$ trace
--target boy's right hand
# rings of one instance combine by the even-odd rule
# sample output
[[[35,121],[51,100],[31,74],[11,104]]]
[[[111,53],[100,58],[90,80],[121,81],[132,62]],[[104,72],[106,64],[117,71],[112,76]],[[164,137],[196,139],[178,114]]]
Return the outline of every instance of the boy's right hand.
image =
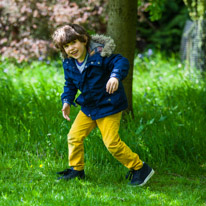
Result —
[[[70,113],[70,105],[68,103],[64,103],[63,105],[62,112],[63,116],[66,120],[70,121],[69,115]]]

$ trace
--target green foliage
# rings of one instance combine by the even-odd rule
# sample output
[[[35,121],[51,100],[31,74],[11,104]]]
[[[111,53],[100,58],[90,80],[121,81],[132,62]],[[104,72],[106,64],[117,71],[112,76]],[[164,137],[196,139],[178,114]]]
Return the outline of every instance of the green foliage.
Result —
[[[169,54],[172,52],[179,52],[182,33],[185,23],[188,18],[188,14],[187,9],[184,4],[181,0],[177,0],[179,1],[166,1],[162,10],[162,14],[161,18],[157,21],[152,21],[154,22],[149,21],[149,14],[140,13],[140,19],[137,24],[137,28],[138,36],[140,40],[137,43],[137,45],[140,49],[140,51],[146,49],[151,48],[157,48],[167,52]],[[143,44],[143,49],[141,48],[141,44]]]
[[[189,11],[190,17],[194,20],[196,20],[201,19],[201,20],[206,18],[206,1],[202,0],[183,0]]]
[[[151,21],[155,21],[160,19],[162,17],[162,13],[164,10],[165,5],[166,1],[164,0],[149,0],[149,2],[145,2],[145,0],[140,0],[142,1],[138,1],[138,6],[142,7],[142,6],[146,7],[146,10],[144,11],[148,11],[150,16]]]
[[[60,62],[34,62],[22,64],[16,64],[6,60],[0,62],[0,148],[0,168],[1,172],[0,189],[0,205],[112,205],[170,205],[204,205],[206,192],[205,187],[206,183],[203,175],[206,169],[205,152],[206,143],[205,138],[206,117],[205,113],[206,105],[206,88],[205,81],[197,71],[184,70],[184,65],[180,64],[176,57],[165,59],[159,54],[150,56],[145,54],[144,58],[136,58],[135,63],[133,94],[135,115],[133,119],[129,116],[122,120],[120,134],[123,140],[148,163],[155,169],[156,174],[145,188],[132,188],[128,186],[124,176],[127,170],[110,155],[102,143],[100,132],[97,128],[85,139],[85,155],[87,180],[83,181],[76,180],[69,182],[55,181],[56,177],[55,172],[67,167],[67,134],[72,124],[62,118],[60,96],[64,82],[63,73]],[[71,120],[73,121],[79,109],[72,107]]]

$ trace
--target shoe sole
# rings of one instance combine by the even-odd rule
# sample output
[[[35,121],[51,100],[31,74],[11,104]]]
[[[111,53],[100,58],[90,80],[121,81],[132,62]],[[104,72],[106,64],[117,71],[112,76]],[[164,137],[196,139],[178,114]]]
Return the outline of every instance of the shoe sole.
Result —
[[[85,178],[85,176],[78,176],[71,178],[66,178],[63,176],[59,177],[58,176],[57,180],[62,180],[62,179],[67,181],[75,179],[84,180]]]
[[[146,177],[143,183],[139,184],[134,184],[128,183],[129,186],[136,187],[141,187],[145,185],[154,174],[156,172],[152,169],[148,176]]]
[[[153,175],[154,175],[155,171],[152,169],[148,176],[145,178],[144,182],[136,186],[144,186]]]

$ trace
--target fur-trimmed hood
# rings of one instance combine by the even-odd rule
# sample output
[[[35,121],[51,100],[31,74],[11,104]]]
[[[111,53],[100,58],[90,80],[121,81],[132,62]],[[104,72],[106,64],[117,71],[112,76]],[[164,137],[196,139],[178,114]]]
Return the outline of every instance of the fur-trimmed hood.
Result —
[[[110,56],[114,51],[116,46],[113,39],[110,37],[104,35],[100,35],[96,34],[97,35],[93,35],[92,34],[89,48],[89,52],[90,56],[94,55],[96,52],[100,52],[101,56],[103,57]]]

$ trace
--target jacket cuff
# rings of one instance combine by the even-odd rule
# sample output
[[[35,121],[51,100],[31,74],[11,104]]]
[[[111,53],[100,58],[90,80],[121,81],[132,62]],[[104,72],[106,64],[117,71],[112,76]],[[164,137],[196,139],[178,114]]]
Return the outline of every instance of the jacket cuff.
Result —
[[[77,105],[73,102],[68,101],[68,99],[63,99],[62,101],[62,105],[65,103],[69,104],[71,106],[72,105],[76,107]]]
[[[113,77],[119,79],[117,80],[121,80],[121,79],[120,75],[116,73],[112,73],[110,76],[111,79]]]

